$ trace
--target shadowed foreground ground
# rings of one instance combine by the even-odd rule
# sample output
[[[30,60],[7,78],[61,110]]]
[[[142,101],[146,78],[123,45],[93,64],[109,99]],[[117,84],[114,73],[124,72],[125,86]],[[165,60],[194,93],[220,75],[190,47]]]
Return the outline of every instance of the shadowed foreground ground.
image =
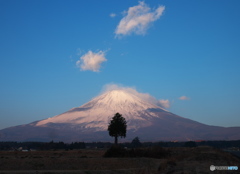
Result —
[[[130,174],[171,173],[181,174],[204,173],[240,173],[240,171],[210,171],[210,165],[221,166],[236,166],[240,167],[240,160],[229,153],[225,152],[209,147],[185,148],[182,147],[178,148],[164,148],[169,151],[169,156],[160,159],[152,158],[109,158],[104,158],[103,156],[106,150],[100,149],[89,150],[87,149],[75,151],[44,151],[22,152],[0,152],[0,173],[20,173],[43,174],[62,173],[97,174],[111,174],[115,173],[124,174]]]

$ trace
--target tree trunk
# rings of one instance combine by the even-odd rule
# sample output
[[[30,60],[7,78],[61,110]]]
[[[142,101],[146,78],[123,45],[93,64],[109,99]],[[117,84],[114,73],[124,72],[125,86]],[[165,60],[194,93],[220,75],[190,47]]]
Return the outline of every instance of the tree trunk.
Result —
[[[115,136],[115,145],[119,144],[118,143],[118,138],[119,137]]]

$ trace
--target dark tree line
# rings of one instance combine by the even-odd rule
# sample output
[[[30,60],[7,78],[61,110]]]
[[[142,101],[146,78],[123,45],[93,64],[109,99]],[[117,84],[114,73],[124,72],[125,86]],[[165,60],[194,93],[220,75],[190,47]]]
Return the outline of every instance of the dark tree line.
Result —
[[[108,148],[112,146],[112,143],[108,142],[91,142],[87,143],[81,142],[75,142],[68,144],[69,143],[57,142],[0,142],[0,150],[12,150],[20,148],[18,147],[23,147],[23,148],[28,150],[32,149],[41,150],[50,150],[59,149],[72,150],[76,149],[93,148]],[[135,138],[131,141],[133,142],[128,142],[119,144],[120,146],[130,148],[135,148],[140,146],[138,145],[142,145],[139,147],[156,147],[154,146],[163,147],[190,147],[194,145],[192,143],[184,142],[140,142],[139,138],[139,143],[136,144],[136,138]],[[210,141],[194,142],[196,146],[209,146],[217,148],[225,148],[236,147],[240,147],[240,140],[235,140],[231,141]]]
[[[56,142],[50,141],[52,142],[0,142],[0,150],[18,150],[20,147],[25,150],[54,150],[63,149],[67,150],[78,149],[82,149],[86,148],[86,146],[84,142],[76,142],[69,144],[67,144],[63,142]]]

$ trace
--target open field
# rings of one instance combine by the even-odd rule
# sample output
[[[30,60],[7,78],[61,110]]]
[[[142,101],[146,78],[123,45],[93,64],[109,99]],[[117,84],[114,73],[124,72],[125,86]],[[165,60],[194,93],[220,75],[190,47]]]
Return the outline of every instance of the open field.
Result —
[[[195,173],[212,173],[209,169],[210,165],[221,166],[236,166],[240,167],[240,160],[228,153],[209,147],[185,148],[181,147],[177,148],[164,148],[169,151],[169,156],[159,159],[147,157],[135,158],[103,158],[106,149],[89,149],[66,151],[42,151],[20,152],[12,152],[0,151],[0,173],[42,173],[48,174],[53,173],[64,173],[97,174],[101,174],[105,173],[108,174],[117,173],[121,174],[134,173],[146,174],[153,173],[182,173],[186,174]],[[239,171],[214,171],[214,173],[240,173]]]

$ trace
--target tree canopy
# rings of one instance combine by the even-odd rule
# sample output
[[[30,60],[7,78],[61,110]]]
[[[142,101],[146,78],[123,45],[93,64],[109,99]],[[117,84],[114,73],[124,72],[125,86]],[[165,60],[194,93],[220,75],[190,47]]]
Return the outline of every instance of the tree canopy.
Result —
[[[122,117],[122,115],[118,113],[117,112],[111,120],[108,127],[109,135],[113,137],[115,137],[115,144],[119,143],[118,142],[118,137],[124,138],[126,137],[127,127],[127,123],[124,117]]]

